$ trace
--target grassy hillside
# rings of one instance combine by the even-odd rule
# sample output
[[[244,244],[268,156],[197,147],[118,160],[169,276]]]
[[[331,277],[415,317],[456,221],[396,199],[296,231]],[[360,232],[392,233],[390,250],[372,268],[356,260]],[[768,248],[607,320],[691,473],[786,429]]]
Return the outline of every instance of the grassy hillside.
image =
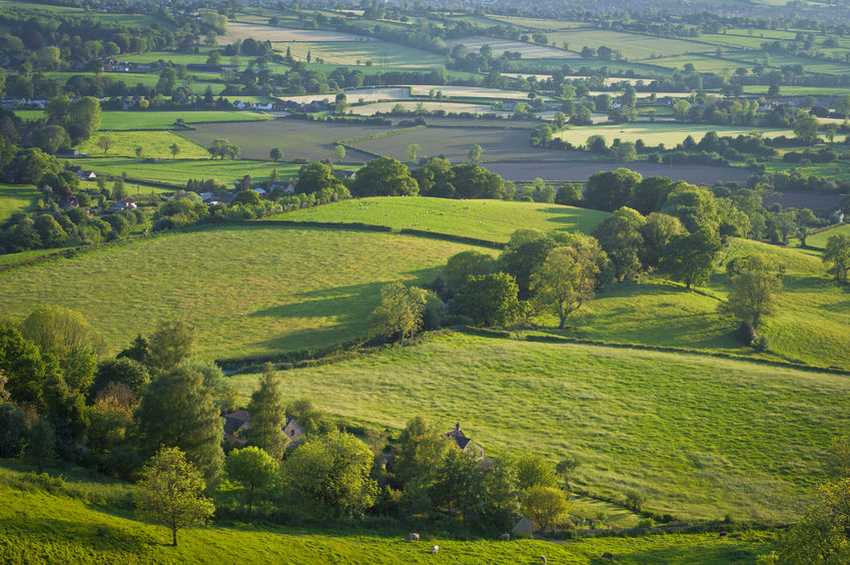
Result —
[[[294,221],[307,221],[351,223],[356,222],[386,226],[396,229],[407,228],[469,237],[505,243],[514,231],[528,228],[546,231],[591,231],[608,215],[603,212],[560,205],[489,200],[455,200],[423,197],[409,198],[375,197],[343,201],[324,206],[286,213],[273,218]]]
[[[700,356],[477,337],[452,333],[427,337],[421,344],[325,366],[283,372],[286,399],[311,398],[320,409],[378,429],[402,427],[413,415],[423,415],[448,427],[459,420],[467,433],[492,453],[534,450],[556,461],[570,452],[579,458],[578,482],[589,491],[622,499],[624,491],[635,488],[646,495],[646,508],[680,517],[718,519],[728,513],[737,519],[786,520],[798,513],[805,491],[823,477],[822,467],[831,437],[848,426],[850,379]],[[244,399],[256,387],[259,375],[242,375],[232,378]]]
[[[807,240],[807,244],[812,247],[823,249],[825,248],[830,237],[836,235],[845,235],[850,236],[850,224],[843,224],[817,233],[810,236]]]
[[[34,187],[25,185],[20,185],[0,184],[0,223],[4,221],[9,217],[16,212],[25,210],[34,204],[39,195],[38,191]]]
[[[763,333],[768,337],[770,348],[766,354],[756,354],[751,348],[743,346],[734,336],[735,322],[718,316],[716,307],[729,291],[724,266],[719,266],[707,288],[702,289],[706,294],[688,291],[681,285],[652,277],[644,277],[641,282],[611,286],[575,314],[566,331],[547,330],[568,335],[608,341],[672,346],[730,352],[805,363],[817,366],[833,366],[850,370],[850,334],[847,330],[847,318],[850,308],[846,292],[829,281],[820,258],[795,250],[747,240],[733,240],[725,256],[727,260],[737,255],[760,254],[771,256],[786,267],[785,288],[779,298],[775,314],[767,318]],[[554,318],[542,318],[540,322],[549,327],[556,326]]]
[[[560,544],[534,540],[505,542],[486,540],[458,541],[432,536],[425,532],[423,542],[416,544],[403,542],[403,532],[325,529],[321,530],[235,525],[183,530],[178,548],[168,547],[165,529],[134,520],[128,500],[132,487],[94,481],[90,478],[71,476],[61,485],[53,483],[48,493],[34,476],[7,464],[0,464],[0,495],[5,503],[0,506],[0,561],[14,563],[60,562],[65,563],[226,563],[285,562],[289,564],[340,563],[355,564],[416,563],[537,563],[544,554],[550,562],[562,564],[592,564],[605,552],[616,555],[618,563],[723,564],[731,562],[745,564],[754,563],[756,556],[769,550],[765,536],[757,533],[720,537],[716,534],[651,536],[638,538],[598,538]],[[437,556],[430,555],[430,546],[436,543],[442,548]]]
[[[280,228],[276,225],[221,226],[165,235],[90,251],[76,257],[0,273],[0,311],[18,318],[26,315],[39,303],[59,304],[82,311],[103,335],[112,351],[124,346],[138,332],[150,332],[158,321],[180,317],[196,327],[198,353],[207,358],[240,357],[329,346],[366,335],[369,313],[375,307],[382,282],[433,278],[434,268],[445,263],[448,257],[470,247],[441,241],[388,234]]]

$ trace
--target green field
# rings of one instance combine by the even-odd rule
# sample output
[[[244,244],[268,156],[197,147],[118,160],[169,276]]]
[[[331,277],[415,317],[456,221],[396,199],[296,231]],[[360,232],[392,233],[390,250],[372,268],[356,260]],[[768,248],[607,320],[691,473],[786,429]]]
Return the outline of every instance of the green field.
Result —
[[[506,242],[514,231],[521,229],[536,229],[544,231],[591,231],[608,215],[603,212],[551,204],[512,202],[493,200],[456,200],[421,197],[409,198],[377,197],[349,200],[309,209],[303,209],[283,214],[273,219],[282,219],[292,221],[308,221],[350,223],[354,222],[391,227],[395,230],[406,228],[463,236],[498,242]]]
[[[580,28],[589,26],[586,22],[551,19],[546,19],[514,16],[488,15],[489,19],[511,24],[511,25],[530,29],[547,30],[559,30]]]
[[[655,37],[647,35],[628,33],[606,30],[571,30],[569,31],[547,33],[550,43],[560,46],[566,41],[571,51],[579,52],[584,47],[590,47],[596,49],[602,46],[621,51],[628,60],[645,60],[655,57],[707,52],[714,49],[710,46],[684,40]]]
[[[710,296],[688,292],[681,286],[647,277],[641,283],[613,286],[601,293],[575,316],[570,329],[557,333],[600,340],[661,346],[669,346],[734,353],[742,355],[757,355],[748,347],[744,347],[734,338],[735,323],[717,315],[717,305],[728,291],[724,266],[719,266],[706,289]],[[725,259],[748,254],[759,254],[771,256],[786,267],[785,289],[778,299],[776,314],[767,318],[763,331],[770,344],[769,353],[761,355],[771,359],[800,362],[816,366],[834,366],[850,371],[850,334],[847,330],[847,318],[850,308],[845,291],[831,282],[820,259],[796,249],[778,247],[747,240],[732,240],[732,246],[725,253]],[[555,320],[543,321],[549,327],[555,326]]]
[[[277,169],[280,179],[297,175],[301,165],[263,161],[240,160],[182,159],[163,159],[153,162],[140,161],[134,158],[126,158],[96,157],[98,158],[77,159],[73,162],[87,170],[91,169],[97,173],[112,176],[120,176],[125,172],[130,179],[153,181],[183,186],[190,179],[213,179],[228,185],[248,175],[256,180],[269,177],[273,170]]]
[[[429,281],[448,257],[470,247],[436,240],[388,234],[301,229],[257,224],[215,227],[164,235],[88,251],[74,258],[0,273],[0,311],[20,319],[40,304],[60,304],[83,312],[102,334],[112,353],[139,332],[150,332],[159,321],[180,317],[195,327],[197,352],[204,358],[224,358],[274,354],[283,351],[321,349],[364,336],[382,284],[399,280]]]
[[[33,186],[20,185],[0,184],[0,224],[14,213],[20,211],[25,211],[34,204],[39,196],[39,192]]]
[[[66,6],[3,0],[0,3],[0,11],[9,11],[20,12],[33,16],[42,16],[49,14],[66,17],[76,17],[93,21],[104,24],[134,26],[158,26],[168,28],[172,25],[152,15],[104,12],[99,12]]]
[[[736,563],[754,563],[756,556],[770,550],[769,536],[755,532],[720,537],[716,534],[650,536],[634,538],[602,538],[560,543],[533,540],[504,542],[483,539],[460,541],[423,531],[423,542],[416,544],[404,542],[405,531],[379,531],[325,528],[316,530],[240,524],[225,524],[181,531],[177,548],[166,545],[167,535],[164,528],[136,521],[128,501],[134,487],[106,481],[90,474],[65,468],[50,470],[65,477],[63,484],[44,491],[32,474],[5,459],[0,465],[0,494],[4,502],[0,509],[0,561],[11,563],[209,563],[231,563],[284,562],[295,565],[310,565],[322,562],[354,564],[425,563],[536,563],[544,554],[552,564],[593,565],[603,553],[616,554],[618,563],[629,565],[645,564],[663,559],[665,563],[681,565],[697,562],[708,565],[722,565],[734,558]],[[440,553],[434,557],[430,550],[433,544],[440,545]]]
[[[78,149],[89,156],[114,157],[136,157],[135,147],[143,147],[142,159],[171,159],[170,146],[176,143],[180,149],[178,157],[183,158],[201,158],[210,157],[207,149],[174,133],[167,131],[116,131],[96,133],[88,140],[80,145]],[[113,145],[106,154],[98,147],[97,142],[101,136],[107,136],[113,140]]]
[[[646,494],[645,508],[683,518],[721,519],[727,512],[736,519],[783,521],[797,515],[808,488],[825,476],[822,467],[831,435],[847,428],[850,405],[850,381],[845,377],[795,371],[695,355],[671,354],[580,345],[547,344],[449,333],[429,336],[420,344],[319,367],[283,371],[285,398],[311,398],[321,410],[376,429],[399,429],[416,414],[448,426],[459,420],[467,434],[493,454],[531,449],[553,460],[570,453],[582,462],[577,471],[577,483],[592,494],[621,498],[629,488]],[[258,374],[232,377],[244,400],[257,385]]]
[[[798,173],[804,177],[815,176],[819,176],[828,178],[837,182],[847,182],[850,178],[850,164],[846,161],[835,161],[828,163],[814,163],[806,164],[792,163],[776,160],[772,160],[767,163],[767,172],[785,172],[789,173],[794,172]],[[836,139],[841,138],[838,135]]]
[[[793,137],[793,132],[789,130],[710,125],[711,124],[650,123],[628,124],[608,126],[583,126],[571,127],[556,133],[555,136],[576,146],[584,145],[590,136],[598,135],[603,136],[610,145],[615,139],[619,139],[623,142],[634,142],[640,139],[648,146],[656,146],[662,143],[668,148],[673,147],[682,142],[689,134],[695,141],[699,142],[707,132],[712,131],[723,137],[742,135],[757,131],[768,137],[784,135]]]
[[[844,224],[819,232],[808,237],[807,244],[811,247],[822,249],[826,247],[829,237],[836,235],[843,235],[850,236],[850,224]]]
[[[99,76],[117,81],[123,82],[130,88],[134,87],[139,84],[149,88],[154,88],[159,80],[159,75],[155,73],[105,72],[100,73],[88,72],[56,71],[45,72],[46,77],[64,82],[74,76],[80,75],[92,77]],[[180,85],[186,84],[191,86],[194,93],[202,94],[206,91],[207,87],[211,88],[214,94],[218,94],[222,92],[226,85],[222,82],[200,81],[194,80],[189,82],[183,81],[179,81]]]
[[[147,111],[102,111],[101,116],[101,130],[144,130],[159,129],[166,130],[173,129],[177,119],[183,119],[187,124],[233,122],[248,122],[269,120],[272,116],[261,112],[239,111],[166,111],[151,110]],[[30,120],[44,118],[45,112],[36,110],[19,110],[14,113],[23,119]]]

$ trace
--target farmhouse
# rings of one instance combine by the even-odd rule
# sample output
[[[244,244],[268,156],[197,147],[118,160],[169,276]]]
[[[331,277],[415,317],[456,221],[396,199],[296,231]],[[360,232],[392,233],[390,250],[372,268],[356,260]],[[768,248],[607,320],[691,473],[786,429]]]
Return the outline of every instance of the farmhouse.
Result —
[[[453,429],[445,433],[445,437],[453,441],[455,444],[461,451],[473,454],[480,458],[484,457],[484,452],[483,448],[473,441],[461,430],[460,424],[458,421]]]
[[[247,441],[245,437],[246,431],[250,429],[251,423],[251,414],[246,410],[242,409],[223,414],[224,422],[224,443],[229,446],[238,447],[246,445]],[[288,440],[290,447],[294,447],[303,441],[305,431],[303,427],[295,418],[287,417],[285,425],[281,430]]]

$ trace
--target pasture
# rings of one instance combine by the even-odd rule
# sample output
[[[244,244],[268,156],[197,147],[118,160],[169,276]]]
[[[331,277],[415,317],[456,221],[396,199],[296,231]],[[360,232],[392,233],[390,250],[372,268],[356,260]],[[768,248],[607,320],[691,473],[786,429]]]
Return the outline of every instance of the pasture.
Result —
[[[655,123],[643,123],[641,124],[625,124],[606,126],[576,126],[558,132],[553,135],[576,146],[584,145],[589,137],[597,135],[602,136],[609,145],[616,139],[625,142],[635,142],[640,139],[648,146],[656,146],[663,143],[667,147],[674,147],[684,141],[689,134],[698,143],[707,132],[713,131],[722,137],[732,137],[748,134],[756,131],[767,137],[774,137],[782,135],[793,137],[793,131],[785,129],[750,128],[733,126],[723,126],[707,124]]]
[[[807,489],[824,476],[823,466],[831,436],[846,428],[850,406],[850,381],[846,377],[804,372],[708,357],[579,345],[553,344],[445,333],[426,337],[418,344],[318,367],[282,371],[283,393],[287,399],[310,398],[322,410],[373,429],[399,429],[416,414],[448,426],[459,420],[470,437],[496,455],[516,452],[526,445],[554,462],[570,453],[582,461],[576,472],[576,483],[589,493],[621,499],[625,490],[635,489],[646,496],[645,509],[689,519],[720,519],[727,513],[737,520],[785,521],[798,514]],[[256,387],[259,375],[241,375],[231,378],[245,400]]]
[[[209,157],[209,153],[205,148],[170,131],[115,131],[97,133],[78,147],[80,151],[91,156],[126,157],[136,157],[136,148],[141,147],[143,151],[142,159],[163,159],[172,157],[170,146],[176,144],[179,148],[179,158],[202,158]],[[113,144],[106,153],[97,144],[100,137],[109,137]]]
[[[301,159],[314,160],[337,160],[334,149],[336,143],[346,141],[351,145],[353,140],[384,136],[396,130],[387,126],[369,126],[358,124],[335,123],[290,119],[283,119],[248,124],[200,124],[195,126],[194,130],[180,133],[204,148],[215,139],[226,138],[240,147],[242,157],[252,159],[269,159],[270,148],[277,147],[283,151],[287,160]],[[369,156],[350,149],[345,162],[364,161],[369,160]]]
[[[409,70],[414,69],[426,69],[443,65],[447,62],[444,56],[427,51],[374,39],[364,40],[360,39],[355,41],[299,42],[275,43],[275,48],[280,52],[285,52],[289,49],[293,57],[304,62],[309,52],[313,59],[320,58],[325,63],[348,65],[357,65],[369,63],[373,66],[392,67]]]
[[[457,45],[463,45],[471,52],[478,52],[485,44],[491,48],[494,57],[500,57],[504,52],[520,53],[522,59],[545,59],[549,58],[564,59],[573,59],[577,57],[576,53],[550,46],[485,36],[468,36],[463,38],[446,41],[447,45],[451,48]]]
[[[257,41],[269,41],[273,43],[294,42],[353,42],[358,41],[365,42],[372,41],[370,37],[332,31],[321,30],[294,29],[260,24],[231,22],[227,26],[226,33],[218,38],[218,44],[225,45],[237,41],[251,38]]]
[[[550,31],[582,28],[588,26],[587,22],[536,18],[529,17],[494,15],[487,15],[489,19],[509,24],[513,26],[522,27],[530,29]]]
[[[500,562],[525,563],[536,562],[543,553],[553,562],[575,565],[591,565],[604,552],[616,554],[618,561],[627,565],[637,565],[662,555],[676,556],[676,563],[693,562],[694,557],[708,565],[724,565],[732,558],[752,560],[769,549],[770,536],[757,533],[733,534],[724,538],[713,534],[647,536],[639,538],[597,538],[559,544],[536,540],[517,540],[510,543],[484,539],[456,540],[424,532],[421,544],[405,543],[403,531],[329,528],[316,529],[232,524],[182,530],[178,547],[166,546],[166,529],[134,519],[129,502],[135,488],[83,471],[65,467],[47,469],[51,474],[63,476],[62,484],[43,491],[43,483],[28,469],[5,459],[0,464],[0,494],[5,502],[0,508],[0,561],[20,563],[45,561],[86,564],[109,562],[162,564],[169,563],[273,562],[283,560],[294,565],[310,565],[318,562],[337,561],[354,565],[399,563],[424,564]],[[438,555],[431,555],[430,547],[437,543],[441,549]]]
[[[241,111],[169,111],[152,110],[148,111],[102,111],[101,116],[101,130],[109,130],[116,131],[145,129],[143,130],[158,129],[166,130],[174,129],[176,120],[183,119],[186,124],[205,123],[234,122],[247,122],[271,119],[270,115],[261,112]],[[46,114],[40,110],[16,110],[15,114],[25,120],[35,120],[43,118]],[[240,97],[235,97],[246,102],[253,101]]]
[[[620,51],[629,60],[644,60],[656,57],[678,55],[711,51],[712,47],[680,39],[661,38],[647,35],[606,30],[572,30],[567,31],[548,33],[547,36],[550,42],[560,46],[566,41],[571,51],[580,52],[584,46],[596,49],[603,46]]]
[[[25,185],[0,184],[0,224],[17,212],[21,212],[25,211],[34,205],[39,196],[39,192],[33,186]]]
[[[196,328],[196,353],[205,359],[265,356],[284,352],[323,349],[366,336],[369,315],[377,304],[381,284],[401,280],[427,282],[450,256],[471,247],[453,243],[393,234],[290,228],[260,223],[245,225],[220,226],[161,235],[84,252],[77,257],[0,272],[0,311],[16,318],[24,317],[38,304],[60,304],[83,312],[104,338],[110,352],[118,352],[135,334],[151,332],[159,321],[180,318]]]
[[[841,235],[850,236],[850,224],[843,224],[816,233],[808,237],[807,244],[811,247],[822,249],[826,247],[829,238],[836,235]]]
[[[349,104],[361,102],[376,102],[390,100],[406,99],[410,98],[410,88],[401,86],[396,87],[360,88],[345,89],[345,93]],[[279,97],[280,100],[296,102],[300,104],[307,104],[319,101],[325,101],[331,103],[335,101],[336,93],[328,93],[326,94],[315,94],[299,95]]]
[[[410,85],[410,94],[414,96],[429,96],[432,91],[442,93],[443,97],[454,98],[471,98],[521,100],[528,100],[528,92],[516,90],[507,90],[481,87],[438,85]]]
[[[271,218],[295,221],[358,223],[386,226],[396,230],[405,228],[474,238],[497,242],[507,242],[513,232],[520,229],[535,229],[543,231],[579,231],[590,233],[606,217],[608,213],[562,205],[492,200],[457,200],[423,197],[400,198],[388,197],[374,197],[348,200],[314,208],[297,210]]]
[[[125,173],[131,179],[145,180],[183,186],[190,179],[212,179],[229,185],[247,175],[257,180],[269,177],[273,170],[277,170],[280,178],[284,178],[297,175],[300,165],[267,161],[238,160],[184,159],[163,159],[151,162],[128,158],[97,157],[99,158],[78,159],[73,162],[88,170],[93,170],[99,174],[119,176]],[[142,191],[150,190],[146,186]]]

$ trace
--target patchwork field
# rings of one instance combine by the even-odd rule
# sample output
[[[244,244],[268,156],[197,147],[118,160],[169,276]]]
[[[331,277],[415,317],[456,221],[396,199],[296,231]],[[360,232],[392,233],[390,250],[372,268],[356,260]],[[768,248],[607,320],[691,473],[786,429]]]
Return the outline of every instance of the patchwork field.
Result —
[[[406,69],[424,69],[445,65],[446,60],[444,56],[427,51],[374,39],[366,41],[359,39],[355,41],[325,41],[274,43],[275,48],[280,52],[286,52],[288,48],[297,60],[305,60],[309,52],[313,59],[320,58],[326,63],[349,65],[358,65],[370,62],[373,66],[392,67]]]
[[[697,143],[708,131],[714,131],[721,137],[733,137],[757,131],[767,137],[774,137],[782,135],[793,137],[793,131],[789,130],[709,125],[699,124],[661,123],[646,123],[642,124],[603,126],[582,126],[572,127],[553,134],[558,138],[577,146],[584,145],[589,137],[597,135],[604,137],[609,145],[617,138],[624,142],[634,142],[640,139],[648,146],[656,146],[662,143],[667,147],[674,147],[683,141],[689,134]]]
[[[218,38],[218,43],[223,45],[250,38],[259,41],[269,41],[273,43],[290,42],[337,42],[372,41],[370,37],[332,31],[320,30],[294,29],[258,24],[231,22],[227,26],[226,33]]]
[[[116,131],[102,134],[96,134],[78,147],[81,152],[91,156],[128,157],[136,157],[136,148],[141,147],[143,151],[142,158],[160,159],[172,157],[170,146],[175,143],[180,149],[178,156],[182,158],[201,158],[210,157],[206,148],[170,131]],[[107,136],[112,139],[113,145],[106,154],[97,144],[97,140],[103,135]]]
[[[603,212],[560,205],[492,200],[455,200],[423,197],[407,198],[376,197],[349,200],[318,207],[289,212],[273,218],[294,221],[336,222],[341,223],[361,223],[391,227],[395,230],[407,228],[475,238],[498,242],[506,242],[514,231],[521,229],[537,229],[543,231],[574,231],[591,232],[608,214]]]
[[[239,358],[308,349],[322,349],[365,336],[370,312],[377,305],[381,284],[398,280],[426,280],[434,276],[434,268],[469,246],[422,238],[387,234],[313,230],[256,224],[240,226],[223,226],[165,235],[89,251],[78,257],[0,272],[0,311],[20,319],[39,304],[61,304],[83,312],[103,336],[111,352],[119,350],[134,335],[151,331],[159,321],[181,317],[196,329],[197,354],[205,358]],[[120,289],[121,300],[116,300],[115,290]]]
[[[473,98],[496,99],[528,100],[528,92],[516,90],[504,90],[491,88],[462,86],[438,85],[410,85],[410,93],[414,96],[429,96],[430,91],[441,92],[444,97],[455,98]]]
[[[687,563],[698,557],[703,564],[722,565],[731,559],[752,561],[770,548],[770,537],[756,532],[720,537],[716,534],[650,536],[639,538],[599,538],[559,544],[535,540],[504,542],[483,539],[460,541],[423,532],[422,544],[405,543],[403,531],[287,528],[238,524],[182,530],[178,547],[168,547],[166,529],[135,520],[129,503],[134,487],[107,481],[95,475],[66,468],[49,469],[52,474],[64,476],[63,487],[43,491],[38,480],[14,463],[3,460],[0,464],[0,494],[5,502],[0,508],[0,561],[19,563],[51,561],[85,564],[109,562],[165,564],[170,563],[273,562],[283,560],[294,565],[310,565],[318,562],[335,561],[354,565],[397,563],[400,559],[409,564],[438,563],[477,564],[483,562],[532,563],[544,555],[553,562],[575,565],[592,565],[602,553],[616,554],[619,563],[638,565],[663,555],[675,556],[671,563]],[[438,543],[441,551],[437,556],[431,555],[430,547]]]
[[[18,185],[0,184],[0,224],[16,212],[25,210],[34,205],[39,196],[39,192],[33,186]]]
[[[465,431],[491,453],[508,453],[527,445],[554,461],[570,453],[580,460],[576,481],[590,493],[621,498],[625,490],[636,489],[646,496],[645,508],[686,518],[721,519],[726,512],[736,519],[782,521],[798,514],[805,490],[823,477],[823,465],[830,437],[849,424],[850,382],[847,378],[782,369],[713,358],[578,345],[547,344],[448,333],[426,338],[421,344],[320,367],[283,371],[285,398],[311,398],[320,409],[376,429],[399,429],[416,414],[437,422],[461,422]],[[232,378],[244,398],[256,387],[258,375],[242,375]]]
[[[195,126],[193,131],[182,132],[184,137],[204,147],[219,138],[225,138],[240,147],[242,157],[252,159],[268,159],[270,148],[277,147],[282,150],[287,160],[301,159],[314,160],[337,160],[334,149],[335,143],[388,135],[394,128],[386,126],[368,126],[356,124],[330,123],[291,119],[282,119],[251,124],[200,124]],[[362,162],[368,160],[370,156],[350,149],[345,160],[349,162]]]
[[[558,30],[582,28],[589,26],[586,22],[525,17],[496,15],[487,15],[489,19],[494,20],[529,29],[546,30]]]
[[[531,162],[494,162],[486,164],[489,169],[502,175],[507,179],[515,181],[530,181],[537,177],[552,181],[584,181],[597,172],[610,170],[625,166],[640,173],[644,176],[664,176],[679,180],[685,180],[698,184],[711,185],[718,182],[733,181],[744,182],[752,173],[751,169],[740,167],[722,167],[702,165],[665,165],[640,161],[625,163],[620,162],[579,160],[583,153],[574,153],[573,160],[558,160]],[[562,153],[566,156],[570,155],[569,151]]]
[[[260,121],[271,119],[270,115],[261,112],[237,111],[102,111],[101,116],[101,130],[119,130],[160,129],[165,130],[174,129],[176,119],[183,119],[186,124],[229,122],[243,122]],[[29,120],[39,119],[45,116],[45,112],[37,110],[24,110],[14,112],[22,118]]]
[[[405,99],[410,98],[410,89],[407,87],[382,87],[378,88],[366,88],[350,89],[344,90],[349,103],[366,102],[373,102],[391,100]],[[303,95],[280,97],[280,100],[296,102],[300,104],[308,104],[312,102],[323,101],[334,102],[337,93],[330,93],[326,94],[315,94]]]

